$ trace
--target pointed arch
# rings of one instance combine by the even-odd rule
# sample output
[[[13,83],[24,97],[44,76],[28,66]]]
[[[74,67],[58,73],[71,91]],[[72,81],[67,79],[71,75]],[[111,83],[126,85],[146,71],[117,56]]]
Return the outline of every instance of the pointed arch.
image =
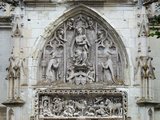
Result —
[[[125,45],[124,44],[120,36],[117,32],[99,13],[93,9],[85,5],[81,4],[67,11],[55,21],[51,22],[45,29],[43,34],[41,35],[40,36],[38,40],[36,41],[35,46],[36,46],[34,50],[33,51],[32,57],[37,58],[39,58],[41,53],[40,51],[42,50],[47,40],[51,39],[55,30],[65,21],[70,18],[79,14],[84,14],[90,16],[96,20],[101,23],[101,24],[104,28],[108,29],[109,34],[111,34],[115,43],[117,43],[120,53],[124,62],[124,66],[127,67],[128,65],[128,56]]]
[[[35,44],[36,47],[33,51],[33,55],[32,57],[36,59],[38,62],[37,67],[37,79],[43,79],[43,77],[41,78],[40,76],[44,76],[44,80],[45,79],[50,79],[45,77],[46,76],[50,75],[50,78],[57,80],[58,80],[57,76],[59,76],[58,70],[53,77],[53,71],[51,72],[48,71],[48,66],[52,65],[56,60],[50,61],[52,62],[50,65],[49,60],[51,57],[55,57],[55,55],[53,56],[52,55],[57,53],[53,53],[51,50],[48,54],[49,55],[50,53],[50,58],[48,56],[48,60],[47,62],[42,60],[43,53],[45,53],[45,48],[48,44],[52,45],[50,44],[53,40],[55,45],[57,41],[57,36],[56,36],[58,32],[60,33],[68,30],[63,30],[67,24],[68,21],[73,18],[81,15],[86,17],[86,19],[81,18],[80,18],[81,23],[77,23],[81,26],[85,20],[87,21],[87,17],[93,19],[95,22],[94,26],[96,26],[95,32],[91,34],[94,36],[94,39],[88,41],[96,41],[97,38],[98,40],[98,28],[102,33],[105,32],[105,36],[104,38],[106,42],[107,37],[106,37],[108,34],[108,38],[112,40],[113,46],[112,44],[113,49],[118,49],[116,57],[113,59],[117,59],[117,61],[112,59],[113,61],[112,65],[109,65],[110,69],[110,79],[112,79],[112,83],[113,82],[119,85],[120,84],[125,84],[126,81],[124,71],[129,68],[128,67],[128,55],[124,44],[120,36],[114,28],[97,12],[91,8],[87,6],[83,5],[79,5],[67,11],[60,17],[55,21],[50,23],[46,28],[44,32],[40,37]],[[64,82],[68,81],[66,76],[67,76],[69,69],[67,69],[70,65],[68,61],[64,60],[67,57],[64,57],[66,53],[64,53],[67,49],[66,50],[62,49],[63,45],[61,45],[57,48],[59,52],[63,52],[63,57],[60,58],[59,56],[58,61],[62,61],[63,58],[63,66],[62,64],[59,68],[59,71],[63,71],[63,72],[60,78],[61,80],[63,75]],[[107,75],[109,73],[98,73],[100,71],[102,72],[105,68],[105,66],[102,66],[102,60],[105,65],[107,61],[98,58],[97,60],[101,61],[99,62],[95,62],[95,66],[93,64],[91,65],[95,67],[95,73],[94,74],[105,77],[105,74]],[[100,78],[97,77],[95,81],[98,83],[99,79],[102,81],[106,78],[98,77]],[[43,68],[39,69],[38,67],[41,63],[41,65],[48,64]],[[66,41],[61,38],[59,38],[59,43],[62,43]],[[74,42],[73,38],[77,36],[73,36],[70,40],[70,42],[74,44]],[[105,52],[108,52],[103,48],[99,48],[101,49]],[[101,68],[97,68],[100,67],[96,64],[101,64]],[[115,77],[118,79],[116,82],[114,81]],[[91,56],[95,56],[93,52]],[[74,28],[74,35],[75,33],[75,29],[77,28]],[[92,49],[91,48],[90,52],[94,50]],[[61,63],[56,63],[54,64],[58,64],[56,66]],[[87,70],[85,74],[88,74]],[[76,50],[73,47],[74,51]],[[106,43],[104,44],[108,44],[110,43]],[[89,28],[84,28],[87,29]]]

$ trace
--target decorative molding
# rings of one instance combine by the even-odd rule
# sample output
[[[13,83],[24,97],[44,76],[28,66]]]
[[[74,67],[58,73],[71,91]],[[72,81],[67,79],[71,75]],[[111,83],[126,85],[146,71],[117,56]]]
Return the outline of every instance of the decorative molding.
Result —
[[[160,102],[151,100],[149,99],[145,99],[143,98],[139,100],[138,99],[137,104],[140,106],[154,106],[155,107],[160,104]]]
[[[15,100],[8,100],[2,103],[4,105],[8,107],[15,107],[24,105],[26,103],[24,101],[20,99],[19,100],[13,99]]]
[[[11,24],[12,20],[12,17],[11,16],[8,16],[4,17],[0,17],[0,29],[7,28],[11,29],[12,28]]]
[[[79,4],[91,5],[96,6],[103,6],[101,5],[105,6],[103,5],[109,6],[113,6],[117,5],[121,6],[124,5],[128,6],[132,6],[136,4],[135,0],[125,0],[121,1],[117,0],[60,0],[62,1],[58,0],[60,1],[55,0],[49,1],[51,0],[24,0],[24,3],[28,5],[35,5],[33,4],[40,5],[44,5],[42,4],[49,5],[63,4],[67,3],[76,4],[78,5]]]

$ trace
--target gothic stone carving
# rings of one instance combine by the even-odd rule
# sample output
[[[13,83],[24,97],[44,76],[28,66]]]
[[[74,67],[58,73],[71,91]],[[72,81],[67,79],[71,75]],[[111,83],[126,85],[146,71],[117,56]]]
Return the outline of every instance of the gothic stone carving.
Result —
[[[23,60],[16,57],[12,54],[12,55],[9,59],[10,64],[8,65],[10,66],[5,69],[9,72],[8,73],[6,78],[8,81],[8,100],[10,101],[14,101],[16,100],[21,101],[20,96],[20,79],[22,71],[24,70],[23,66],[24,58]]]
[[[150,89],[149,91],[150,85],[149,80],[153,80],[156,79],[154,72],[155,68],[152,66],[152,62],[153,58],[148,56],[139,56],[141,57],[137,57],[137,66],[136,73],[137,77],[139,75],[141,78],[142,84],[141,82],[142,88],[142,96],[143,100],[144,98],[146,99],[150,99],[151,95],[150,97]]]
[[[46,43],[43,50],[41,65],[42,70],[42,75],[43,79],[48,81],[48,83],[61,82],[74,84],[79,85],[84,85],[90,83],[105,83],[109,85],[123,84],[123,71],[122,66],[123,62],[122,61],[121,54],[119,53],[119,49],[117,45],[114,41],[111,34],[108,33],[109,29],[106,29],[99,23],[91,17],[87,15],[81,14],[80,14],[68,19],[57,28],[50,39]]]
[[[48,119],[50,118],[54,119],[61,118],[75,118],[79,117],[92,118],[100,118],[98,117],[105,118],[116,118],[116,120],[121,119],[125,119],[127,112],[127,96],[125,92],[123,92],[115,90],[58,90],[48,89],[46,90],[38,90],[36,95],[35,106],[35,111],[37,116],[38,114],[38,118],[44,119]]]

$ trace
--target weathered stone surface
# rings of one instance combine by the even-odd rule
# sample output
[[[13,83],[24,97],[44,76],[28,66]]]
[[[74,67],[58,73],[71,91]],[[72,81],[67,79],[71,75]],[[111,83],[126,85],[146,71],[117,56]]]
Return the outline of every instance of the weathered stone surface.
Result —
[[[1,34],[0,41],[0,78],[2,82],[0,85],[0,103],[7,105],[7,120],[41,120],[64,119],[77,119],[88,120],[92,119],[137,120],[159,120],[159,107],[154,108],[159,102],[160,98],[159,94],[160,76],[158,72],[160,67],[159,60],[159,40],[153,38],[147,42],[149,38],[145,35],[147,30],[144,29],[147,22],[145,15],[146,11],[141,9],[141,7],[137,8],[136,0],[59,0],[24,0],[24,4],[20,3],[14,7],[13,0],[9,4],[5,3],[6,7],[3,3],[0,7],[1,24],[0,28]],[[15,57],[23,61],[23,64],[14,64],[19,63],[14,60],[13,70],[7,73],[6,68],[10,65],[8,58],[10,58],[12,50]],[[141,79],[144,83],[147,77],[149,80],[149,88],[142,88],[142,87]],[[145,91],[145,96],[149,90],[149,96],[147,99],[142,97],[142,89]],[[15,73],[5,80],[6,76],[11,72]],[[154,66],[156,79],[151,81],[151,77],[154,78]],[[14,80],[14,85],[10,84],[8,80]],[[14,98],[4,103],[10,96]],[[150,46],[152,52],[149,52],[148,46]],[[152,56],[153,58],[152,62],[149,62]],[[0,114],[0,120],[4,116]],[[89,106],[94,109],[89,110]],[[139,59],[137,62],[136,57]],[[138,38],[138,33],[140,34]],[[61,105],[63,106],[61,110]],[[8,87],[8,96],[7,94]]]

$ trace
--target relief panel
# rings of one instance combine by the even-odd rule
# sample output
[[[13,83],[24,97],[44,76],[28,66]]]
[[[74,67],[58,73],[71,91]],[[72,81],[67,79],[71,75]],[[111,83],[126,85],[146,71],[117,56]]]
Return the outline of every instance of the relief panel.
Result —
[[[120,85],[124,84],[123,77],[123,71],[122,67],[124,63],[123,64],[121,53],[120,55],[119,49],[117,43],[113,40],[113,35],[109,33],[109,29],[105,28],[92,17],[84,14],[78,14],[68,19],[58,27],[52,35],[51,39],[47,41],[43,50],[43,53],[41,61],[42,77],[48,84],[52,84],[57,83],[65,84],[67,83],[77,85],[82,85],[96,83],[111,85]]]

